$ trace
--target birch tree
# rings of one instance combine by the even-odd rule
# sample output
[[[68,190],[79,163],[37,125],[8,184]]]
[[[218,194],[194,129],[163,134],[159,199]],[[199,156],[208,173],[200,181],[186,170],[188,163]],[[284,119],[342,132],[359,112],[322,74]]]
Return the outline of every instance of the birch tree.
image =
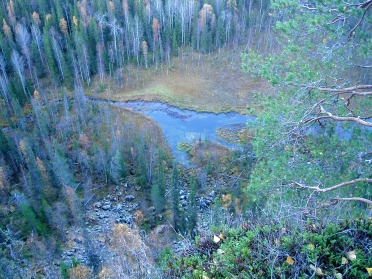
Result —
[[[21,48],[22,53],[26,58],[27,65],[29,72],[29,73],[32,78],[32,64],[30,52],[30,35],[25,27],[21,24],[17,24],[16,29],[16,39]]]

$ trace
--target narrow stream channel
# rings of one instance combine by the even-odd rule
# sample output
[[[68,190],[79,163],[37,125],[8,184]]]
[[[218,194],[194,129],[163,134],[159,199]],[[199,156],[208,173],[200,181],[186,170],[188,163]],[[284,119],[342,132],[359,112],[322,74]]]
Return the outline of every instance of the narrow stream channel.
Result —
[[[173,154],[178,162],[188,165],[189,164],[186,152],[178,150],[177,145],[182,142],[192,142],[199,139],[203,140],[207,139],[218,143],[231,149],[238,148],[240,147],[238,146],[222,140],[217,136],[216,132],[219,128],[235,126],[239,126],[244,127],[248,121],[252,121],[256,118],[252,116],[242,115],[234,112],[217,114],[211,113],[202,113],[190,110],[177,108],[163,103],[155,102],[133,101],[129,102],[115,102],[114,105],[126,108],[142,114],[156,121],[161,128],[166,139],[171,149]]]

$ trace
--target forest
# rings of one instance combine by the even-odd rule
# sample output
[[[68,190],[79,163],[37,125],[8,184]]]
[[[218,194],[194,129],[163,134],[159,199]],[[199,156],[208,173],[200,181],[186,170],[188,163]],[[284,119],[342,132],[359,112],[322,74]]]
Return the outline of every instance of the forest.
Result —
[[[372,278],[372,0],[197,0],[2,0],[0,10],[0,256],[0,279],[27,278],[201,278]]]

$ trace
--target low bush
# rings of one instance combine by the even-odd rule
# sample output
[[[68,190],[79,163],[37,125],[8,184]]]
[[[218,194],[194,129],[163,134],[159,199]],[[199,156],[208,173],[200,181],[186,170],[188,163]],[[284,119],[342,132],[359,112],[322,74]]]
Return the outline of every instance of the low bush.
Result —
[[[185,251],[180,255],[170,255],[169,250],[160,260],[161,264],[166,275],[171,278],[213,278],[217,279],[224,278],[312,278],[324,276],[326,278],[367,278],[371,276],[372,258],[372,220],[360,218],[356,220],[345,220],[336,224],[314,224],[310,222],[303,228],[297,228],[290,225],[283,226],[276,224],[245,224],[238,228],[229,229],[220,231],[217,240],[210,237],[206,239],[201,238],[192,248]]]

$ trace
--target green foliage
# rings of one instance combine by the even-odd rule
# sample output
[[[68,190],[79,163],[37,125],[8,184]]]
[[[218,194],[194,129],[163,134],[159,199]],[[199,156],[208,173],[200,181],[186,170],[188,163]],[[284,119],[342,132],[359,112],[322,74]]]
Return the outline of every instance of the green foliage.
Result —
[[[171,179],[172,185],[172,204],[173,222],[173,226],[176,231],[179,231],[182,226],[181,221],[181,216],[179,204],[179,196],[180,198],[179,191],[179,177],[177,164],[176,163],[173,167],[172,175]]]
[[[162,157],[161,155],[159,159],[158,174],[156,184],[152,185],[151,192],[151,199],[157,213],[162,213],[165,209],[165,205],[166,201],[165,196],[165,186],[164,169],[163,164]]]
[[[63,279],[68,279],[69,277],[68,271],[69,269],[66,264],[67,263],[61,262],[60,267],[61,274]]]
[[[349,32],[354,26],[354,22],[360,18],[362,11],[357,5],[348,5],[343,1],[300,2],[296,1],[276,1],[272,5],[274,17],[280,15],[281,19],[274,28],[278,31],[278,50],[270,54],[264,55],[251,50],[242,56],[243,70],[247,73],[264,78],[276,87],[276,95],[262,96],[257,101],[264,110],[258,113],[257,119],[249,128],[256,131],[252,142],[253,150],[259,162],[254,166],[246,192],[252,209],[265,209],[274,210],[284,206],[313,207],[336,196],[358,196],[370,199],[372,195],[371,189],[365,182],[349,187],[344,187],[337,192],[318,195],[312,195],[310,190],[295,188],[293,182],[297,181],[304,185],[317,186],[324,188],[362,177],[371,177],[372,173],[371,165],[356,158],[367,150],[372,136],[369,128],[360,128],[356,123],[337,122],[327,119],[312,120],[325,115],[324,111],[340,116],[352,116],[356,118],[369,114],[372,99],[367,97],[358,99],[350,98],[351,106],[344,102],[349,94],[332,94],[335,92],[320,90],[327,87],[340,88],[367,83],[369,79],[363,79],[363,75],[349,75],[352,68],[361,73],[354,65],[363,62],[366,58],[364,50],[369,44],[364,32],[371,18],[367,16],[350,39]],[[361,213],[366,213],[366,205],[349,204],[353,210],[346,211],[340,210],[341,214],[357,216]],[[345,16],[346,24],[341,26],[339,22],[329,23],[336,17]],[[331,214],[323,209],[320,214]],[[367,69],[364,74],[369,74]]]
[[[368,278],[367,268],[372,265],[372,259],[368,247],[371,247],[372,225],[371,219],[357,219],[353,221],[348,220],[342,221],[338,224],[317,225],[310,223],[304,228],[297,228],[293,226],[284,227],[276,224],[251,224],[238,228],[223,230],[223,239],[217,244],[210,239],[199,240],[190,254],[184,254],[180,257],[173,255],[169,250],[165,251],[160,258],[160,262],[167,276],[173,276],[177,278],[202,278],[203,275],[209,278],[257,278],[270,278],[270,276],[282,278],[306,278],[314,273],[309,265],[314,265],[321,269],[322,273],[326,276],[333,276],[338,272],[349,278]],[[356,252],[356,259],[346,261],[348,252]]]
[[[47,226],[40,221],[37,217],[32,209],[28,204],[24,203],[23,203],[20,208],[21,213],[26,224],[25,230],[26,228],[25,235],[31,234],[31,232],[35,232],[39,234],[40,236],[44,237],[47,235],[48,231]]]
[[[196,200],[196,196],[198,189],[198,185],[197,181],[195,177],[191,177],[190,182],[190,189],[191,187],[189,199],[190,203],[188,207],[187,226],[187,232],[191,239],[193,239],[197,234],[197,215],[198,209]]]

